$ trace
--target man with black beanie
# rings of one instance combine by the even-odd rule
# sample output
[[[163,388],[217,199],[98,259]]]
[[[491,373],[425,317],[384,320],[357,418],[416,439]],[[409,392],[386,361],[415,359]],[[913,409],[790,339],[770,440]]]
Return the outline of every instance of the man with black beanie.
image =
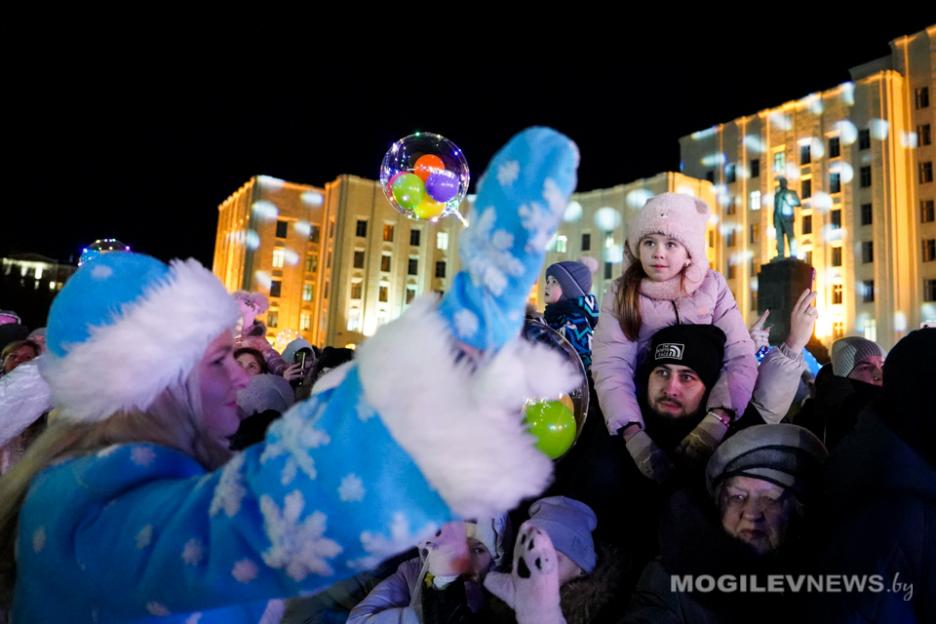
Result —
[[[647,359],[637,371],[638,400],[647,426],[640,436],[649,436],[666,455],[664,461],[703,418],[707,395],[718,379],[722,364],[725,336],[717,327],[706,325],[678,325],[665,328],[653,336]],[[636,532],[652,536],[657,507],[670,486],[681,479],[672,478],[672,483],[657,483],[644,477],[627,450],[622,436],[609,436],[597,402],[593,402],[583,430],[575,446],[556,464],[556,481],[547,493],[573,497],[591,506],[602,520],[597,528],[599,533],[610,532],[604,537],[612,542],[623,534]],[[704,479],[702,463],[695,469],[671,472],[672,476],[689,478],[701,485]]]
[[[594,510],[599,520],[595,535],[597,541],[620,550],[625,564],[619,583],[621,598],[621,610],[645,563],[656,554],[656,533],[659,517],[665,501],[673,489],[687,479],[704,489],[704,464],[672,470],[670,479],[661,483],[645,477],[626,448],[623,436],[610,436],[596,400],[593,403],[581,434],[573,449],[556,463],[555,482],[545,495],[563,495],[584,502]],[[640,436],[650,436],[668,457],[675,454],[675,449],[704,417],[707,395],[716,383],[722,366],[725,337],[719,328],[708,325],[678,325],[662,329],[653,336],[647,358],[638,369],[636,379],[637,395],[646,427]]]
[[[708,393],[717,381],[722,368],[725,340],[725,334],[715,325],[676,325],[662,329],[653,336],[648,357],[637,373],[638,398],[646,424],[646,432],[663,449],[674,450],[703,418]]]

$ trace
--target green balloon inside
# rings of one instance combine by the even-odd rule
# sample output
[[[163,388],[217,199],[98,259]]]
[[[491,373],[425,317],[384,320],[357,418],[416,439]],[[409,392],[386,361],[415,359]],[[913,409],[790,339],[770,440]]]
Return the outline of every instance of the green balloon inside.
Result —
[[[525,409],[525,418],[529,431],[537,440],[536,446],[542,452],[552,459],[557,459],[567,452],[574,442],[576,435],[576,424],[573,412],[566,404],[559,400],[530,402]]]
[[[411,173],[407,173],[397,177],[393,183],[391,188],[394,199],[404,208],[412,211],[417,209],[422,201],[425,193],[425,185],[422,179],[418,175]]]

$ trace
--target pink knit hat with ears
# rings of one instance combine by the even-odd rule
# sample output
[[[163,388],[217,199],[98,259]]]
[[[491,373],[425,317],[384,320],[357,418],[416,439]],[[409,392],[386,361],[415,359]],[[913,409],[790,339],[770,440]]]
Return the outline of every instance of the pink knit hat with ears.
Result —
[[[639,256],[636,252],[640,239],[649,234],[661,234],[676,239],[687,249],[691,263],[683,272],[683,286],[686,293],[691,293],[700,285],[708,270],[708,261],[706,256],[705,239],[710,209],[703,201],[686,194],[667,192],[650,198],[644,206],[631,220],[628,227],[627,252],[634,261],[639,261]]]
[[[263,294],[256,292],[249,292],[241,290],[234,293],[234,297],[240,306],[243,319],[243,327],[248,328],[254,323],[256,316],[264,313],[269,307],[269,301]]]

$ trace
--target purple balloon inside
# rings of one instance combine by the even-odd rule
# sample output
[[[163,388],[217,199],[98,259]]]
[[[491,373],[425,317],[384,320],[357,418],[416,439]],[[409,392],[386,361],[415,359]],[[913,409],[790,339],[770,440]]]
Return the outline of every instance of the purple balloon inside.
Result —
[[[457,195],[459,188],[459,183],[455,174],[449,171],[437,171],[430,174],[426,182],[426,191],[435,201],[443,203],[449,201]]]

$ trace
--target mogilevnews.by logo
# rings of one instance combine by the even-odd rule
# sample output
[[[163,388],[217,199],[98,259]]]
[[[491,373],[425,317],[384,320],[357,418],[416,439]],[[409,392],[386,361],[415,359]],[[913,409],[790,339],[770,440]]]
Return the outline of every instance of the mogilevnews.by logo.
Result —
[[[693,592],[708,593],[717,591],[724,593],[799,593],[803,592],[820,593],[900,593],[906,601],[912,600],[914,584],[900,581],[900,574],[896,573],[890,584],[880,575],[780,575],[671,575],[671,592]]]

